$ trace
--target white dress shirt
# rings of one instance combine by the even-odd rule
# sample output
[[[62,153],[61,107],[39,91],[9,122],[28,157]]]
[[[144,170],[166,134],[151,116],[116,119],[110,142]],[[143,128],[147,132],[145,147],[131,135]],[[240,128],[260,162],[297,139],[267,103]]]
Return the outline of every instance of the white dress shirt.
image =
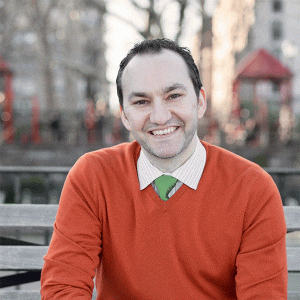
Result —
[[[154,180],[162,175],[170,175],[174,177],[178,180],[174,188],[169,192],[168,196],[169,198],[184,184],[193,189],[196,190],[204,169],[206,161],[206,151],[204,147],[201,143],[199,139],[197,139],[196,147],[194,152],[188,160],[181,166],[177,169],[171,173],[164,173],[154,166],[148,159],[142,149],[141,150],[139,158],[137,162],[137,171],[141,190],[145,189],[151,183],[153,187],[157,194],[159,194],[158,190],[154,182]]]

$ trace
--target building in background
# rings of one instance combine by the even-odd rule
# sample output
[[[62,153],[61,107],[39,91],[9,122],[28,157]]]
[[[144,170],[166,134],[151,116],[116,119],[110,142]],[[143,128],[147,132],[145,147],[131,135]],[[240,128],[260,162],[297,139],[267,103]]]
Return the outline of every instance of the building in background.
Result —
[[[245,49],[248,41],[248,33],[254,21],[254,6],[255,0],[221,0],[217,1],[211,0],[201,0],[202,4],[204,8],[203,17],[203,24],[199,36],[195,40],[195,44],[193,53],[200,70],[204,86],[206,88],[209,102],[208,110],[204,119],[205,124],[201,127],[203,139],[215,144],[225,145],[223,132],[230,128],[227,126],[233,107],[233,93],[232,88],[235,74],[236,55]],[[209,7],[209,11],[204,9]],[[203,131],[206,126],[207,130]]]
[[[233,84],[236,61],[236,55],[245,49],[247,42],[248,33],[254,21],[254,8],[255,0],[246,0],[242,1],[236,0],[219,0],[213,18],[212,26],[213,38],[213,53],[212,58],[213,62],[212,89],[212,105],[223,128],[229,120],[233,102],[232,83]]]
[[[267,109],[266,113],[270,119],[272,129],[279,131],[279,135],[287,141],[283,136],[291,137],[291,132],[282,135],[283,132],[290,131],[295,124],[294,116],[300,113],[300,32],[299,28],[300,22],[300,1],[280,0],[219,0],[213,9],[211,26],[207,29],[207,23],[204,18],[199,44],[200,54],[195,55],[200,58],[199,66],[210,95],[212,118],[208,123],[214,125],[216,119],[219,125],[215,132],[221,131],[225,133],[223,142],[218,135],[208,132],[207,139],[215,143],[244,145],[249,131],[244,124],[254,115],[242,107],[236,107],[236,91],[233,91],[233,84],[236,78],[236,68],[244,58],[261,49],[265,49],[270,55],[279,60],[279,64],[291,70],[293,81],[287,79],[286,85],[283,79],[277,80],[275,76],[270,76],[270,80],[263,80],[254,85],[252,80],[244,80],[239,87],[240,99],[245,102],[254,102],[259,98],[263,107]],[[237,117],[237,109],[239,109],[239,116]],[[211,59],[211,66],[209,62],[209,55]],[[266,137],[265,147],[268,143]],[[286,103],[281,103],[284,98]],[[289,97],[284,96],[289,93]]]

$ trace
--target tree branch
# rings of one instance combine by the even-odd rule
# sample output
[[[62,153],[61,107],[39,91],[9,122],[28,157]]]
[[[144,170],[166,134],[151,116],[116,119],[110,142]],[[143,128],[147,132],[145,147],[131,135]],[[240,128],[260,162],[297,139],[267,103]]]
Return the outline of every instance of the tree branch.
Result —
[[[134,23],[126,19],[120,15],[113,12],[108,12],[110,11],[106,12],[111,16],[116,18],[125,23],[131,27],[140,35],[145,39],[147,38],[146,31],[143,31],[139,29],[138,28]]]
[[[145,31],[140,30],[134,23],[129,20],[118,14],[107,10],[103,2],[101,0],[101,2],[97,0],[85,0],[85,3],[90,5],[94,7],[96,9],[102,14],[107,14],[125,23],[131,27],[140,35],[145,39],[147,38],[147,35],[145,33]]]
[[[143,11],[146,9],[143,7],[134,0],[129,1],[137,8]]]
[[[69,60],[63,60],[59,62],[58,62],[61,66],[72,71],[77,73],[83,77],[85,78],[90,77],[91,77],[95,79],[99,79],[96,71],[95,68],[93,68],[89,66],[81,64],[77,64]]]
[[[182,33],[183,22],[185,14],[185,11],[187,7],[187,0],[177,0],[180,6],[180,14],[179,18],[178,31],[175,38],[175,40],[177,43]]]
[[[89,5],[93,6],[95,8],[102,14],[108,13],[107,12],[106,7],[104,3],[102,2],[104,1],[92,0],[85,0],[84,2]]]
[[[7,13],[7,20],[3,25],[3,30],[1,34],[2,35],[1,46],[1,53],[5,58],[8,53],[11,46],[11,41],[13,36],[16,29],[14,25],[14,23],[20,12],[20,11],[24,9],[23,5],[22,7],[17,6],[17,7]],[[10,9],[6,7],[7,11],[8,10]],[[10,5],[7,2],[6,5]]]

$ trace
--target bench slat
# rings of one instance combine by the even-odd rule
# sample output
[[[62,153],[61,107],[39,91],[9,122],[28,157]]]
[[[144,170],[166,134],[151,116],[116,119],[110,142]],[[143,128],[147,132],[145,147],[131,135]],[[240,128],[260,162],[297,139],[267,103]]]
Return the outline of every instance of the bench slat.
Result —
[[[291,272],[289,273],[288,274],[288,291],[290,295],[298,295],[299,298],[297,298],[299,300],[300,298],[300,273],[298,272]],[[296,298],[291,298],[291,299],[295,299]]]
[[[300,292],[288,292],[288,300],[299,300],[300,298]]]
[[[42,268],[44,262],[43,257],[47,252],[48,246],[0,246],[0,264],[2,270],[37,270]],[[288,271],[300,271],[300,259],[299,261],[300,253],[300,247],[287,247],[288,265]]]
[[[40,292],[38,291],[22,290],[18,290],[20,291],[0,291],[0,299],[3,300],[40,300],[41,298]],[[92,300],[96,300],[96,292],[94,291],[93,295]]]
[[[299,230],[300,230],[300,206],[284,206],[284,211],[286,223],[288,231]]]
[[[53,227],[58,207],[58,205],[38,204],[39,205],[25,204],[0,204],[0,227]]]
[[[47,252],[49,246],[0,246],[0,262],[1,270],[41,270],[43,266],[44,262],[43,257]]]
[[[34,291],[20,290],[18,291],[0,291],[0,299],[3,300],[40,300],[41,298],[40,292],[38,291]],[[299,300],[300,298],[300,292],[288,292],[288,300]],[[94,292],[93,295],[92,300],[95,300],[96,298],[96,292]]]
[[[41,298],[40,292],[38,291],[33,291],[21,290],[19,291],[0,291],[0,299],[3,300],[40,300]]]
[[[300,272],[300,247],[287,247],[287,258],[288,270],[291,271],[295,271]]]
[[[33,227],[52,227],[55,220],[56,212],[57,214],[58,205],[54,205],[40,204],[36,205],[28,204],[0,204],[0,227],[26,227],[24,226]],[[288,230],[300,230],[300,207],[290,207],[286,206],[284,209],[285,217]]]
[[[7,228],[21,228],[25,227],[52,228],[54,223],[58,205],[47,205],[17,204],[0,204],[0,227]],[[1,270],[19,271],[36,270],[41,270],[44,263],[43,257],[47,252],[48,246],[0,246],[0,266]],[[296,299],[300,299],[300,289],[297,284],[300,273],[300,259],[299,234],[298,232],[288,234],[287,245],[287,253],[289,276],[289,300]],[[288,231],[300,230],[300,207],[284,207],[285,217]],[[39,291],[31,291],[22,290],[18,291],[0,291],[0,299],[15,299],[29,300],[40,299]]]

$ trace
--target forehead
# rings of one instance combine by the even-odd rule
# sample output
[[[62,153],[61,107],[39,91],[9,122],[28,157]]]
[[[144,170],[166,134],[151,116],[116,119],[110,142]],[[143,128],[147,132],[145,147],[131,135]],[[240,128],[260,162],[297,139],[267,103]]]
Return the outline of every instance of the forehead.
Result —
[[[189,75],[187,66],[183,58],[177,53],[173,51],[165,49],[159,53],[137,55],[131,59],[131,60],[125,68],[122,77],[122,86],[124,94],[129,90],[136,89],[140,89],[145,90],[149,89],[162,88],[175,83],[180,83],[186,85],[193,85]]]

